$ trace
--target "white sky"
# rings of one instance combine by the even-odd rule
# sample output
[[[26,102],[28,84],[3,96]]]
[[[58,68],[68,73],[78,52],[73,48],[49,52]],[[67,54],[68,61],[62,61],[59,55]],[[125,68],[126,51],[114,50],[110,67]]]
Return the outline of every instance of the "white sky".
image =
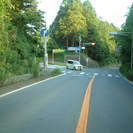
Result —
[[[103,19],[103,20],[107,20],[108,22],[112,23],[118,27],[119,27],[124,23],[126,18],[125,15],[127,14],[128,10],[128,9],[132,4],[133,3],[132,0],[90,0],[90,3],[91,1],[93,7],[95,8],[97,15]],[[39,9],[40,9],[46,12],[46,16],[45,14],[47,26],[49,27],[49,26],[54,20],[54,19],[56,16],[59,9],[60,3],[61,5],[62,0],[38,0],[39,2]],[[83,1],[85,0],[81,0]]]

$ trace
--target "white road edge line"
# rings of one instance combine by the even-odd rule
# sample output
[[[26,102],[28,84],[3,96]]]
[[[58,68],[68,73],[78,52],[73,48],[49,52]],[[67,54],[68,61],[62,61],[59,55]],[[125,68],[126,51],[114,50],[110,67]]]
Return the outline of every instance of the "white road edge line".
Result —
[[[21,91],[22,90],[30,87],[36,85],[40,83],[45,82],[49,80],[54,79],[58,77],[66,75],[67,74],[62,74],[57,76],[51,77],[49,78],[35,83],[31,84],[27,86],[21,87],[23,88],[16,89],[13,91],[0,95],[0,99],[1,98],[10,94]]]
[[[82,75],[86,73],[84,72],[79,73]]]
[[[112,77],[112,74],[108,74],[108,77]]]
[[[95,76],[99,75],[99,73],[94,73]]]
[[[115,75],[116,78],[120,78],[120,76],[119,75]]]

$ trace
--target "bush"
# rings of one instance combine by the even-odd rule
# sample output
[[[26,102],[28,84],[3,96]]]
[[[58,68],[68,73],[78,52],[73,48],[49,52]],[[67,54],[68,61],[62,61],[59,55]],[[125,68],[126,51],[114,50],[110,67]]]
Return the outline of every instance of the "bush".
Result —
[[[1,88],[4,84],[4,83],[8,77],[9,75],[9,74],[5,68],[1,67],[0,70],[0,86]]]
[[[40,68],[38,64],[32,64],[31,68],[31,72],[33,75],[33,77],[35,77],[39,76]]]
[[[58,68],[56,68],[50,73],[55,76],[56,75],[57,75],[61,74],[61,70]]]
[[[133,69],[130,69],[127,74],[127,78],[132,81],[133,81]]]
[[[120,68],[120,72],[124,74],[129,80],[133,81],[133,69],[131,69],[129,63],[128,65],[124,65]]]
[[[105,65],[118,64],[117,58],[112,56],[105,58],[104,62],[104,66]]]

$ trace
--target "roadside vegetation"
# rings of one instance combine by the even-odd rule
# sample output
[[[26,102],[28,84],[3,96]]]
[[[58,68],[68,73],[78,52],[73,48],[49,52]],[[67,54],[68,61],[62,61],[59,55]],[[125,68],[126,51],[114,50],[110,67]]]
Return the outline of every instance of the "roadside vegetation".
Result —
[[[39,71],[36,60],[36,56],[41,53],[40,46],[41,48],[40,37],[40,28],[45,27],[44,14],[43,12],[38,10],[37,8],[37,4],[36,0],[0,0],[0,86],[2,86],[7,78],[9,78],[16,75],[19,75],[27,73],[32,73],[35,77],[38,75]]]
[[[81,43],[88,42],[94,42],[97,44],[93,46],[89,45],[88,47],[86,44],[85,49],[85,54],[89,57],[96,61],[101,67],[106,66],[120,66],[121,64],[120,70],[127,78],[133,81],[133,69],[131,69],[131,48],[132,40],[130,35],[126,36],[115,36],[115,37],[110,35],[110,32],[133,32],[133,4],[131,7],[128,12],[126,21],[123,25],[121,30],[113,25],[113,24],[107,22],[98,17],[94,9],[89,0],[87,0],[83,3],[79,0],[63,0],[62,5],[61,3],[60,9],[53,23],[50,28],[50,32],[51,32],[49,44],[53,43],[55,48],[65,48],[69,46],[79,46],[79,37],[83,38],[82,39]]]
[[[109,64],[116,63],[117,62],[116,51],[116,44],[115,40],[111,39],[109,32],[115,32],[119,30],[119,29],[112,24],[105,21],[98,17],[94,9],[89,0],[87,0],[83,3],[82,4],[80,0],[63,0],[62,5],[61,3],[60,9],[53,23],[50,28],[50,39],[49,44],[50,46],[53,41],[54,46],[57,48],[65,48],[69,46],[79,46],[79,38],[80,36],[82,40],[81,43],[86,43],[93,42],[97,44],[94,46],[88,46],[86,45],[85,53],[90,57],[98,62],[101,66]]]
[[[116,39],[117,43],[118,41],[118,45],[120,48],[120,59],[122,63],[121,68],[120,66],[120,71],[129,79],[133,81],[133,68],[131,68],[131,54],[133,34],[133,3],[132,5],[129,9],[129,11],[127,15],[127,18],[125,24],[123,24],[121,32],[128,32],[132,33],[132,35],[130,34],[125,34],[125,36],[118,36]]]
[[[79,39],[81,36],[81,45],[86,47],[84,51],[83,51],[81,55],[83,63],[85,58],[89,58],[89,60],[93,65],[89,67],[102,66],[119,63],[123,64],[119,70],[131,80],[133,80],[133,69],[131,69],[131,36],[110,37],[109,32],[116,32],[120,30],[111,23],[105,21],[97,16],[96,12],[89,0],[87,0],[83,3],[79,0],[63,0],[58,13],[54,21],[49,30],[48,52],[51,53],[53,49],[65,49],[69,46],[79,46]],[[37,9],[37,0],[0,0],[0,87],[4,85],[6,81],[12,77],[19,75],[28,74],[32,74],[32,77],[37,78],[41,72],[39,65],[40,62],[43,62],[44,51],[40,36],[40,32],[42,28],[46,29],[46,25],[44,15],[45,13]],[[123,32],[133,32],[133,5],[132,5],[127,16],[127,19],[121,30]],[[54,64],[65,65],[65,61],[69,55],[74,58],[78,58],[78,53],[71,55],[65,51],[55,55]],[[61,73],[59,70],[55,70],[51,73],[54,75]],[[53,63],[52,55],[53,54],[49,55],[50,63]],[[83,45],[83,43],[94,43],[97,45]]]
[[[35,77],[34,78],[32,74],[26,74],[12,77],[7,79],[4,85],[5,86],[0,87],[0,95],[5,93],[8,92],[12,91],[16,89],[18,89],[25,86],[41,81],[47,79],[51,77],[56,76],[62,73],[61,70],[56,68],[57,69],[50,70],[52,69],[46,70],[48,71],[42,72],[38,75],[40,76]]]

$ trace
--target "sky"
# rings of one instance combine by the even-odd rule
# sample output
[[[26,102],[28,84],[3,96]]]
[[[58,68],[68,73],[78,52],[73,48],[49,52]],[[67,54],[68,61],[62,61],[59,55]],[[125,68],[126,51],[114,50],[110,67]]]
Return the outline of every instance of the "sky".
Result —
[[[133,3],[132,0],[90,0],[90,1],[92,5],[96,11],[97,15],[104,20],[108,21],[108,22],[112,23],[116,26],[120,28],[123,23],[125,22],[127,13],[129,8],[132,4]],[[41,9],[41,10],[46,12],[45,16],[47,25],[48,28],[51,25],[55,18],[59,9],[60,3],[61,5],[62,0],[38,0],[39,2],[38,8]],[[81,0],[83,1],[85,0]]]

